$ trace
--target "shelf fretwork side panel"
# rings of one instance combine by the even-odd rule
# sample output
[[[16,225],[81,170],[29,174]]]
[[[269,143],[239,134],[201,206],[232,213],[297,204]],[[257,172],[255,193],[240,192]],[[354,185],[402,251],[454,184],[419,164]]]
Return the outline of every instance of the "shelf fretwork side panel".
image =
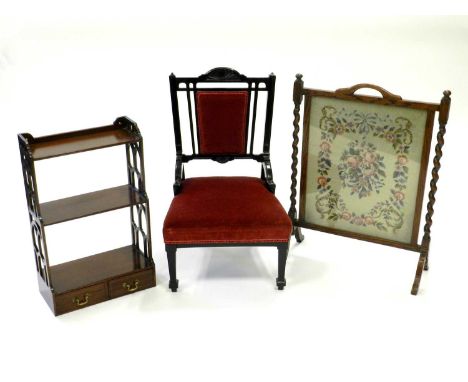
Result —
[[[149,226],[149,205],[146,203],[133,206],[131,210],[132,241],[133,245],[143,254],[146,259],[152,261],[151,248],[151,242]]]
[[[33,163],[32,154],[28,144],[25,142],[24,137],[19,136],[19,146],[22,165],[24,184],[30,222],[30,227],[32,236],[34,253],[35,257],[37,271],[48,287],[52,288],[49,271],[49,263],[46,244],[44,227],[40,213],[36,179],[34,161]]]
[[[137,204],[131,207],[131,224],[132,242],[135,247],[138,248],[145,257],[152,262],[150,223],[150,216],[149,203],[147,202],[141,204]],[[126,145],[128,180],[131,187],[147,199],[145,184],[144,162],[143,149],[143,143],[142,140],[132,143]],[[132,127],[137,129],[136,124]]]
[[[143,194],[146,194],[145,186],[144,171],[143,162],[142,145],[142,141],[126,145],[127,153],[127,165],[128,171],[129,183],[134,189]]]

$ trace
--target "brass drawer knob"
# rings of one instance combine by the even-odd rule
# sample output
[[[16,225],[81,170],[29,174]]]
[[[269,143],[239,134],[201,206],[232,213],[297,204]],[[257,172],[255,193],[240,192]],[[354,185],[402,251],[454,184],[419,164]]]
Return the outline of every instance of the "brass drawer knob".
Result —
[[[83,299],[78,298],[80,297],[75,297],[73,300],[73,301],[76,305],[77,306],[82,306],[86,305],[89,301],[89,297],[90,295],[89,293],[85,293]]]
[[[130,284],[126,282],[125,281],[122,285],[124,289],[125,288],[128,292],[132,292],[137,290],[139,287],[139,283],[140,283],[138,279],[137,279],[133,281],[133,286]]]

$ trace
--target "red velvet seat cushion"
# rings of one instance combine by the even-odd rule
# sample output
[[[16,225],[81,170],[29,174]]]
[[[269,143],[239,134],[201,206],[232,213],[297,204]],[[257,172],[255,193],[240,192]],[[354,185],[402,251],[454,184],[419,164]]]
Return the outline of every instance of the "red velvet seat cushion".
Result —
[[[186,179],[183,183],[181,192],[174,197],[164,222],[163,231],[165,244],[241,243],[266,242],[289,242],[292,226],[290,219],[282,206],[275,196],[267,190],[261,179],[250,177],[202,177]]]
[[[241,154],[245,153],[246,141],[246,124],[248,100],[248,91],[198,91],[196,95],[200,150],[200,154]]]

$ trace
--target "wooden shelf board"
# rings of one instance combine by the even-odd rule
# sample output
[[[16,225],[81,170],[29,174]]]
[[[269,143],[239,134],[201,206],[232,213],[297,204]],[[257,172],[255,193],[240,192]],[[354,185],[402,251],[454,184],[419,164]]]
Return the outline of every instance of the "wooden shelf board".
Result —
[[[103,127],[48,136],[37,138],[30,144],[33,160],[40,160],[66,155],[108,147],[134,142],[138,141],[140,138],[121,128],[116,128],[113,126],[107,126]]]
[[[106,281],[112,278],[131,273],[140,270],[151,268],[153,265],[149,263],[139,250],[131,245],[120,248],[56,265],[50,267],[51,278],[55,294],[64,293],[98,283]]]
[[[129,185],[125,185],[111,188],[57,200],[43,203],[40,204],[40,209],[43,220],[45,226],[76,219],[100,213],[114,210],[146,202],[146,198],[142,197],[139,193],[134,191]]]

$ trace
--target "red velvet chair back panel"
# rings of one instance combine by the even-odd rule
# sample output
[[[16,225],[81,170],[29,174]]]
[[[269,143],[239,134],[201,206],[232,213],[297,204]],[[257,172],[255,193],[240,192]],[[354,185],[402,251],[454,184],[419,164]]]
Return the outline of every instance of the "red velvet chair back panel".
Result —
[[[246,154],[246,125],[248,106],[248,91],[199,91],[196,93],[197,111],[197,116],[199,139],[199,151],[201,155],[220,154]]]

